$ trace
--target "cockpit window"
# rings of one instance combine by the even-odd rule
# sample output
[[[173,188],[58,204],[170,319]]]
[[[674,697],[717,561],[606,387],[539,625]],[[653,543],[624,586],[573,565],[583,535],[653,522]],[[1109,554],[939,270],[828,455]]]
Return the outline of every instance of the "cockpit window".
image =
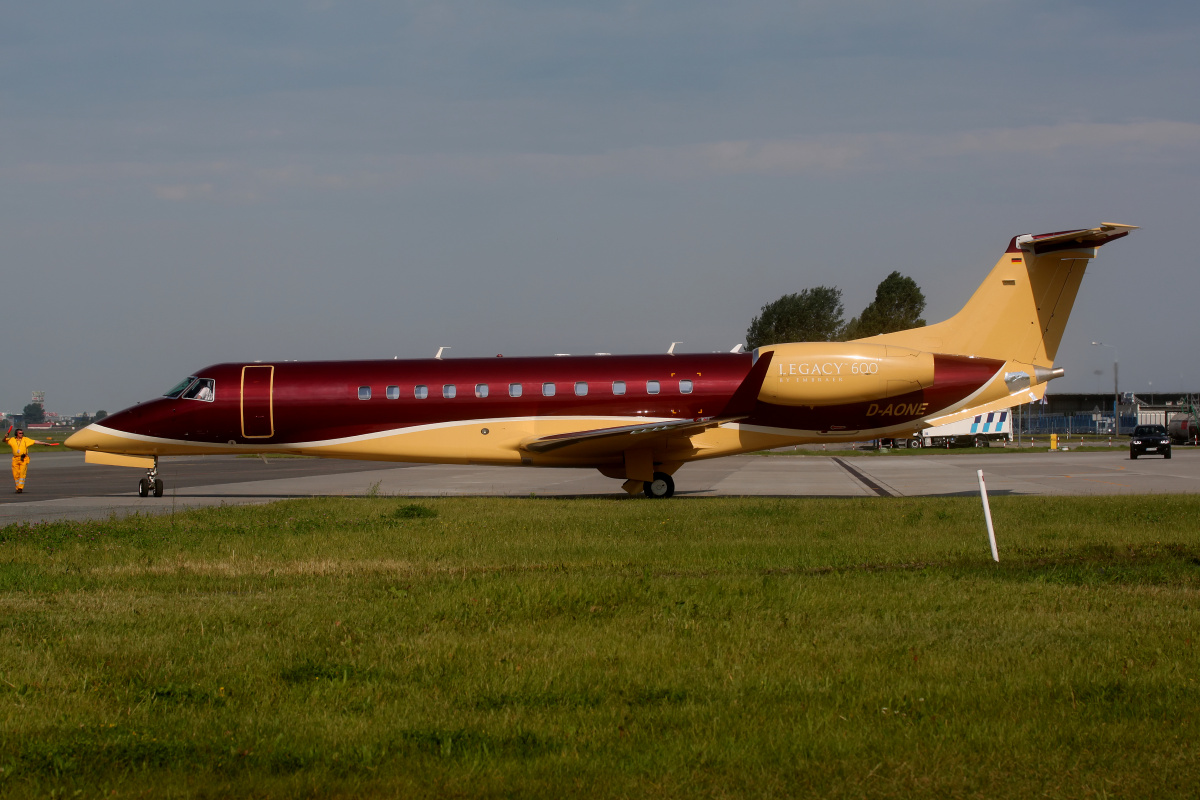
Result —
[[[194,376],[190,376],[180,382],[163,395],[164,396],[170,398],[178,398],[193,382],[198,379]]]
[[[196,379],[194,383],[183,392],[182,398],[208,402],[212,402],[215,398],[215,380],[211,379]]]

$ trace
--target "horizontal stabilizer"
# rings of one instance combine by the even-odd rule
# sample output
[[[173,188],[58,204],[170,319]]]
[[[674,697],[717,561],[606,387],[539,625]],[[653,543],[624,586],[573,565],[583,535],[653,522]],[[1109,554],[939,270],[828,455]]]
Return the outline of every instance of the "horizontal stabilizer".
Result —
[[[1015,244],[1019,247],[1037,254],[1070,248],[1074,246],[1089,248],[1097,247],[1124,236],[1140,226],[1115,223],[1101,223],[1099,227],[1036,235],[1027,235],[1016,237]]]

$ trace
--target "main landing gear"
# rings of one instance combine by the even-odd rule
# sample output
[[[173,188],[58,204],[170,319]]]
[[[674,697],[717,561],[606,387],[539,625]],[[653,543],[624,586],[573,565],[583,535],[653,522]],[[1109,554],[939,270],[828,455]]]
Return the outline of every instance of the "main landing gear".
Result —
[[[666,473],[655,472],[652,481],[644,482],[644,486],[643,490],[646,497],[654,499],[666,499],[674,495],[675,487],[672,477]]]
[[[154,497],[162,497],[164,490],[164,485],[162,480],[157,477],[158,471],[158,457],[154,456],[154,466],[148,470],[146,476],[139,481],[138,490],[139,497],[148,497],[152,492]]]

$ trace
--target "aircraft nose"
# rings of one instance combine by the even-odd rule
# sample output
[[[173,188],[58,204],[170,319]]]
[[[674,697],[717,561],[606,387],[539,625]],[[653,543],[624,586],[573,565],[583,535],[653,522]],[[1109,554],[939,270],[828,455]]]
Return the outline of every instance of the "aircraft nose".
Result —
[[[66,447],[76,450],[80,450],[97,449],[106,438],[112,438],[103,436],[91,426],[89,425],[68,437],[64,443]]]

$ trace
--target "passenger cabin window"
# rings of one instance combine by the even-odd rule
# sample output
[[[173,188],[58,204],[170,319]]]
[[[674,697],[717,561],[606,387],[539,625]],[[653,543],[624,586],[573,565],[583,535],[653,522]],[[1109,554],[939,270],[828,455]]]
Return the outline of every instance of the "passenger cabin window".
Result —
[[[358,399],[363,400],[367,400],[371,399],[372,391],[370,386],[360,386],[358,389]]]
[[[395,400],[399,399],[400,393],[400,387],[397,385],[391,385],[386,387],[386,398],[390,400]]]
[[[475,397],[480,398],[484,398],[488,397],[489,389],[487,384],[481,384],[475,384]]]
[[[456,395],[456,385],[452,384],[445,384],[442,388],[443,397],[447,399],[453,399]]]
[[[198,379],[194,376],[190,376],[180,382],[163,395],[164,397],[173,398],[178,398],[186,389],[190,387],[193,382]]]
[[[522,384],[518,383],[510,383],[509,386],[509,397],[522,397]]]
[[[196,400],[206,402],[212,402],[215,398],[215,381],[212,379],[197,379],[182,395],[182,399]]]
[[[688,394],[692,393],[693,389],[693,381],[684,379],[679,381],[679,389],[682,394]]]
[[[416,385],[414,391],[414,395],[415,399],[426,399],[428,396],[428,385]]]
[[[626,386],[625,381],[618,380],[613,382],[612,389],[614,395],[624,395],[626,392]]]
[[[583,381],[579,381],[574,383],[574,391],[577,396],[586,396],[588,393],[588,383]]]
[[[555,395],[555,384],[550,382],[542,383],[542,394],[547,397]]]
[[[651,380],[646,382],[646,389],[648,394],[656,394],[660,393],[660,382]]]

